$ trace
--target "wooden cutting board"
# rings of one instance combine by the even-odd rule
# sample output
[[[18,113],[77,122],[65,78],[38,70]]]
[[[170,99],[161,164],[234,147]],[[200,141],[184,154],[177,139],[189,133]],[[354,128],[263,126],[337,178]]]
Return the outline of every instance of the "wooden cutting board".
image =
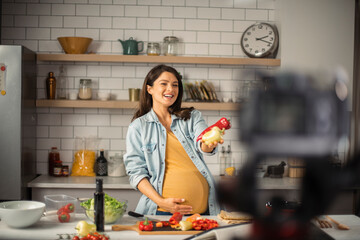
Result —
[[[185,231],[175,229],[170,227],[171,226],[166,227],[158,228],[154,226],[153,230],[151,231],[140,231],[138,226],[139,226],[140,221],[139,221],[134,225],[113,225],[112,228],[113,231],[124,231],[126,230],[135,231],[139,233],[139,235],[191,235],[196,234],[202,232],[202,231],[191,230]]]

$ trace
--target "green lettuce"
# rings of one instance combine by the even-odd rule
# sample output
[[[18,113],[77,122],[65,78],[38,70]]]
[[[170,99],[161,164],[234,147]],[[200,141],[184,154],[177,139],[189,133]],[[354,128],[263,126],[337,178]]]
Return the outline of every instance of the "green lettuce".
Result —
[[[117,219],[125,213],[127,207],[126,202],[121,202],[105,193],[104,200],[104,219],[105,223],[113,223],[117,221]],[[86,213],[89,218],[94,219],[94,205],[95,203],[94,198],[92,198],[88,200],[80,203],[80,205],[86,209]]]

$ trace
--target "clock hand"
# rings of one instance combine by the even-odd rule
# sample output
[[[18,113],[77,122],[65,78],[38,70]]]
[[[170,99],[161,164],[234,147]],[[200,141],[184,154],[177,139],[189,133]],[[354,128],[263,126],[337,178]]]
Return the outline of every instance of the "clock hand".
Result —
[[[273,44],[271,42],[261,39],[258,40],[265,42],[269,44]]]
[[[255,39],[257,40],[261,40],[267,37],[268,37],[268,35],[263,37],[257,38]]]

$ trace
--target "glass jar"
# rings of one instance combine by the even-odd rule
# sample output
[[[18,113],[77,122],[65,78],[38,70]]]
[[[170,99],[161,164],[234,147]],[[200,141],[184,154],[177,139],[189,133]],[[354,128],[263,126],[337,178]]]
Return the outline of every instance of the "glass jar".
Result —
[[[149,42],[147,46],[147,55],[152,56],[159,56],[161,51],[160,50],[160,44],[158,43],[153,42]]]
[[[92,95],[91,80],[92,79],[80,79],[79,92],[79,98],[85,100],[91,99]]]
[[[126,172],[123,160],[123,154],[121,151],[121,154],[117,153],[116,152],[115,156],[111,156],[110,159],[108,169],[108,176],[115,177],[121,177],[126,175]]]
[[[164,55],[169,56],[176,56],[178,53],[178,45],[179,39],[177,37],[173,36],[166,36],[164,39]]]

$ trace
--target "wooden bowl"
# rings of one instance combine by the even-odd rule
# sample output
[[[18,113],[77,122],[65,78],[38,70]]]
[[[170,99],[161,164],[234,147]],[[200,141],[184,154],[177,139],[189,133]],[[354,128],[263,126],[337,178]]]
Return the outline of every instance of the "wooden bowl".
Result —
[[[93,39],[92,38],[80,37],[58,37],[58,40],[63,49],[66,54],[82,54],[86,53],[89,46]]]

